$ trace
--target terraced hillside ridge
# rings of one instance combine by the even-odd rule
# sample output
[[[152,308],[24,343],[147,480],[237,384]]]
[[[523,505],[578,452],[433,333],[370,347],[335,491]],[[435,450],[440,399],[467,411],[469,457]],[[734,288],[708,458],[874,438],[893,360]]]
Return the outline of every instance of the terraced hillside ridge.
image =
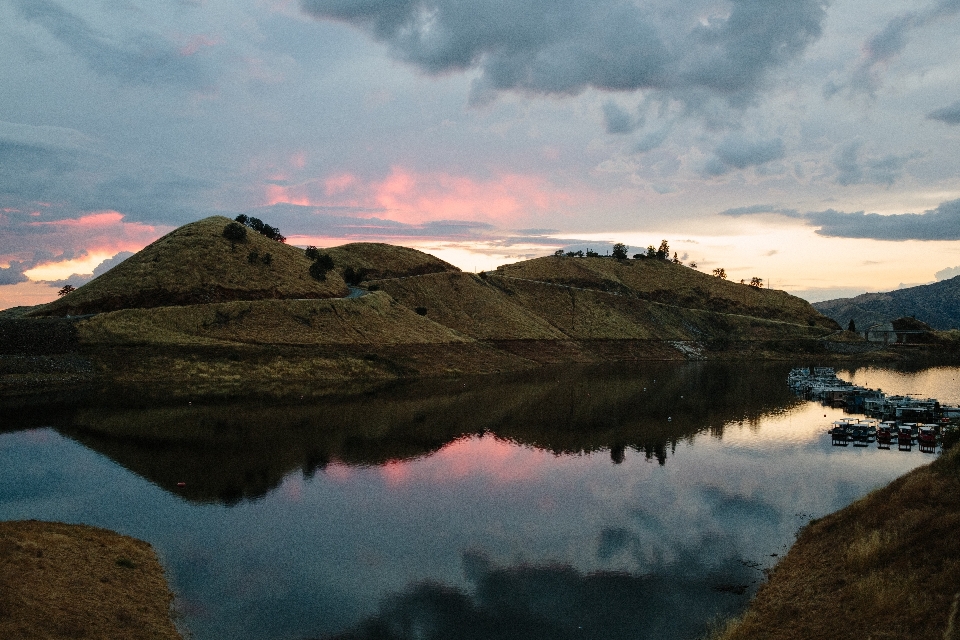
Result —
[[[810,324],[805,313],[800,318],[772,319],[712,311],[700,308],[654,302],[629,295],[547,284],[523,279],[489,276],[489,280],[516,304],[546,320],[571,340],[655,340],[659,341],[774,340],[821,337],[830,331],[816,323]]]
[[[568,339],[567,335],[552,325],[547,320],[514,301],[501,289],[473,274],[448,272],[378,282],[377,286],[401,303],[412,309],[420,309],[427,317],[460,333],[479,340],[556,340]]]
[[[960,524],[960,447],[956,447],[929,465],[910,472],[846,508],[811,523],[804,529],[791,549],[775,569],[769,581],[760,588],[743,619],[730,625],[722,640],[778,640],[891,638],[945,640],[960,639]]]
[[[505,277],[553,283],[588,289],[595,289],[690,309],[697,309],[798,323],[833,329],[840,329],[835,321],[822,315],[806,301],[782,291],[758,288],[717,278],[685,266],[658,259],[618,260],[603,257],[583,258],[549,256],[498,267],[495,273]]]
[[[342,276],[349,268],[355,275],[355,280],[375,280],[387,278],[398,278],[435,273],[452,272],[460,272],[460,269],[432,255],[410,248],[382,243],[352,243],[322,250],[333,258],[335,267]]]
[[[0,523],[0,638],[21,639],[95,638],[107,640],[177,640],[181,638],[170,618],[170,607],[173,597],[164,578],[163,570],[149,544],[114,532],[85,525],[71,525],[55,522],[13,521]]]
[[[36,308],[29,314],[33,316],[92,314],[131,308],[145,308],[241,300],[318,298],[346,296],[347,287],[338,273],[331,271],[325,281],[318,281],[308,274],[311,262],[300,249],[277,242],[249,229],[243,242],[232,242],[223,236],[223,229],[232,221],[225,217],[215,216],[182,226],[151,244],[115,267],[81,287],[51,303]]]
[[[843,298],[814,303],[814,308],[846,327],[852,318],[858,329],[865,329],[873,324],[883,324],[902,317],[913,317],[941,331],[960,328],[960,276],[939,282],[882,293],[867,293],[851,298]]]
[[[231,344],[270,345],[359,345],[431,344],[465,342],[470,340],[394,301],[386,293],[376,292],[355,299],[238,301],[223,303],[143,309],[128,309],[97,315],[76,324],[80,342],[93,345],[218,346]]]

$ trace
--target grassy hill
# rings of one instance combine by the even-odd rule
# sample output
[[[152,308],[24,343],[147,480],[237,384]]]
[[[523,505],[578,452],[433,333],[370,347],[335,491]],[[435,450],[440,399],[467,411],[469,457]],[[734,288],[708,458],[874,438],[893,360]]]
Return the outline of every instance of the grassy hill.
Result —
[[[235,344],[282,345],[355,345],[430,344],[468,341],[467,339],[397,303],[384,293],[372,293],[356,299],[312,300],[264,300],[192,305],[187,307],[161,307],[145,309],[128,309],[100,314],[80,322],[77,326],[80,342],[101,345],[207,346]]]
[[[762,289],[720,279],[688,267],[657,259],[621,260],[600,257],[588,258],[560,257],[550,256],[498,267],[496,273],[505,277],[519,278],[612,292],[690,309],[697,309],[799,323],[834,329],[840,328],[830,319],[823,316],[806,301],[782,291]]]
[[[496,284],[515,303],[545,319],[571,339],[580,340],[616,339],[684,341],[785,339],[822,336],[829,331],[818,323],[810,324],[808,314],[785,320],[712,311],[700,308],[654,302],[624,294],[618,295],[602,291],[586,290],[506,277],[489,276],[489,280]]]
[[[567,335],[552,325],[549,321],[514,301],[501,290],[474,274],[458,273],[437,273],[418,277],[376,282],[377,286],[399,302],[410,308],[424,310],[427,317],[460,333],[479,340],[495,339],[500,340],[524,339],[545,340],[567,339]]]
[[[852,318],[858,328],[865,329],[871,324],[889,322],[898,318],[912,316],[940,331],[960,328],[960,276],[932,284],[906,288],[883,293],[867,293],[851,298],[844,298],[814,303],[813,307],[823,314],[832,318],[845,327]]]
[[[91,314],[130,308],[145,308],[241,300],[255,300],[275,298],[325,298],[345,295],[348,289],[339,274],[331,271],[324,282],[318,281],[309,275],[310,262],[301,249],[277,242],[250,230],[242,242],[234,243],[223,236],[223,228],[232,221],[223,216],[215,216],[182,226],[154,242],[112,269],[72,292],[31,312],[32,316]]]
[[[356,274],[358,280],[375,280],[387,278],[397,278],[444,272],[460,272],[459,268],[429,254],[410,248],[382,243],[352,243],[323,250],[333,258],[336,270],[342,275],[349,268]]]
[[[519,370],[548,363],[719,358],[769,358],[800,353],[853,352],[865,345],[838,344],[839,326],[802,300],[786,294],[723,281],[689,268],[654,259],[620,261],[610,258],[540,258],[498,268],[496,272],[473,275],[420,251],[378,243],[355,243],[324,250],[335,263],[324,281],[313,279],[305,252],[248,230],[246,239],[231,241],[222,234],[230,219],[212,217],[181,227],[79,289],[50,304],[0,315],[0,352],[18,360],[0,361],[0,387],[24,394],[35,388],[98,380],[134,387],[150,384],[196,394],[263,393],[281,395],[296,386],[302,393],[326,384],[422,375]],[[346,275],[367,287],[360,297],[347,297]],[[43,368],[27,356],[59,356],[63,363]]]

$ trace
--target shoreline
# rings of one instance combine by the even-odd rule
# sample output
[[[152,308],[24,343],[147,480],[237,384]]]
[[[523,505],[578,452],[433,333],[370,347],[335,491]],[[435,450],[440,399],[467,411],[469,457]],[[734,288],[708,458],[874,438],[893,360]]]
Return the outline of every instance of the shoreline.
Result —
[[[174,597],[155,552],[149,543],[108,530],[87,525],[26,520],[0,522],[0,636],[7,638],[60,638],[91,637],[121,640],[155,639],[182,640],[172,619],[171,605]]]
[[[747,639],[794,640],[818,637],[843,639],[894,638],[953,640],[960,638],[960,538],[955,534],[960,524],[960,447],[955,447],[928,464],[908,472],[840,510],[813,521],[803,528],[786,555],[778,562],[741,617],[726,622],[719,631],[710,636],[715,640],[743,640]]]

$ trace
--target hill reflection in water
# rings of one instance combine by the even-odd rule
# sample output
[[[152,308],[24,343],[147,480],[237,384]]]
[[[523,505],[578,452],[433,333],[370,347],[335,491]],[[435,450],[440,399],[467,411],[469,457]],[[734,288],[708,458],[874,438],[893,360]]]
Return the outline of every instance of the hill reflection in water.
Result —
[[[712,619],[741,611],[759,582],[809,519],[831,513],[931,458],[923,453],[832,446],[824,428],[843,412],[793,398],[784,380],[790,365],[686,363],[617,368],[569,367],[512,375],[434,380],[329,395],[324,401],[164,404],[152,399],[88,397],[84,406],[5,416],[0,442],[0,518],[57,520],[105,527],[149,541],[163,560],[186,626],[196,640],[283,638],[602,638],[653,637],[678,640],[700,636]]]
[[[780,412],[798,403],[784,383],[787,366],[755,363],[693,363],[685,365],[648,363],[641,366],[590,367],[570,366],[516,374],[421,381],[328,397],[322,401],[260,402],[132,406],[114,406],[104,403],[74,409],[53,421],[59,432],[105,455],[156,484],[196,502],[236,503],[258,499],[278,487],[285,475],[299,468],[307,478],[331,463],[351,465],[380,465],[425,456],[462,437],[485,434],[562,456],[607,451],[615,464],[636,452],[663,465],[678,442],[704,432],[720,439],[727,422],[756,422],[762,415]]]

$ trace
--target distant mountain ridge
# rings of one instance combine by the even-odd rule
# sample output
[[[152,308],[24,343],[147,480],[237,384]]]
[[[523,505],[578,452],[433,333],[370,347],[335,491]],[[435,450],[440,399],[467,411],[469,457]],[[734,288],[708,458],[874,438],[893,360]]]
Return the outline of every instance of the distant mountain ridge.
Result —
[[[960,276],[936,283],[906,288],[883,293],[868,293],[852,298],[843,298],[813,303],[815,309],[846,327],[852,318],[858,328],[863,329],[875,323],[885,323],[900,317],[914,317],[938,330],[947,330],[960,327]]]

